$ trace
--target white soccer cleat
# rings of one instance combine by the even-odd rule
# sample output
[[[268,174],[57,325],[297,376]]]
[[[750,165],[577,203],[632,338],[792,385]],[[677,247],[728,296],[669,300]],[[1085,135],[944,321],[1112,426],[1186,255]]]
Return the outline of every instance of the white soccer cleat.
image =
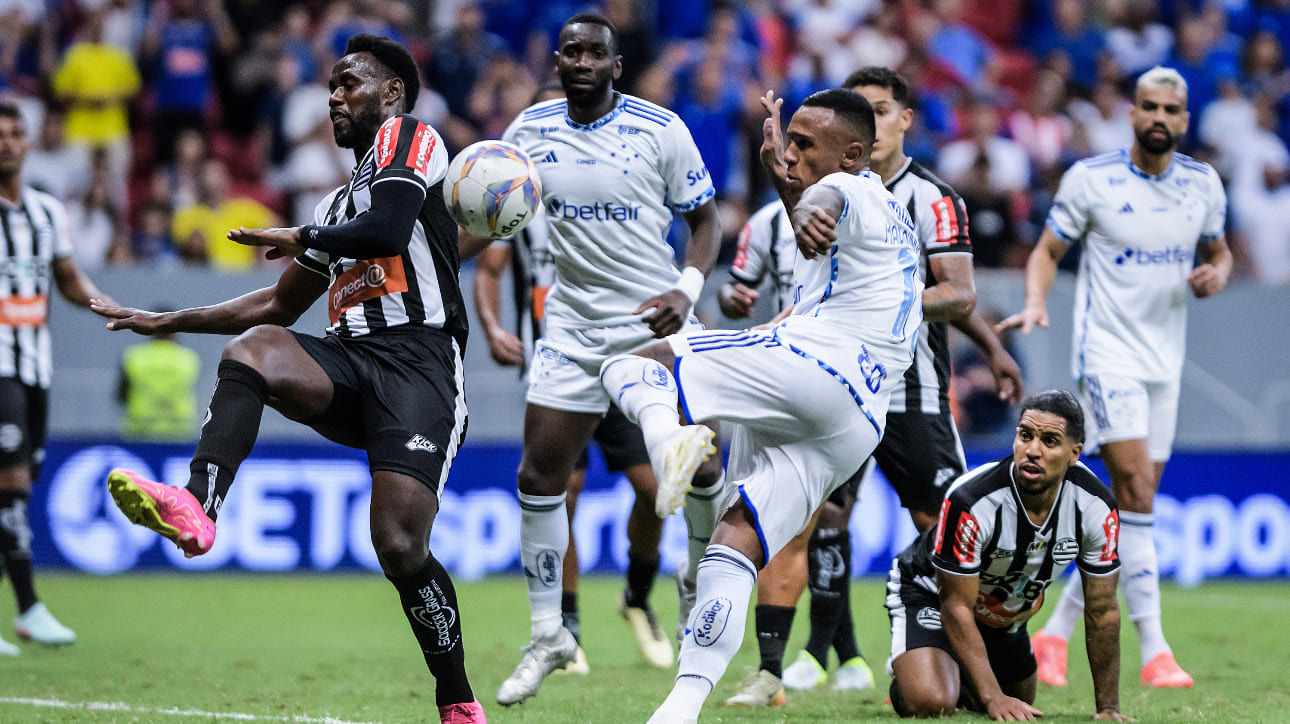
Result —
[[[575,658],[563,667],[552,672],[553,675],[586,675],[590,673],[589,664],[584,651],[579,645],[575,654]]]
[[[812,689],[824,683],[827,679],[827,672],[813,656],[805,650],[800,650],[793,664],[783,670],[783,682],[786,687],[796,690],[807,690]]]
[[[663,520],[684,504],[685,496],[692,488],[692,482],[699,466],[717,451],[712,442],[716,434],[705,425],[689,425],[683,427],[664,443],[661,461],[652,461],[658,484],[654,511]]]
[[[672,646],[658,626],[654,612],[647,608],[627,606],[625,599],[620,598],[619,613],[632,629],[641,653],[651,665],[657,668],[671,668],[675,663]]]
[[[20,655],[21,649],[16,645],[6,641],[0,637],[0,656],[4,656],[15,657]]]
[[[524,649],[523,657],[510,677],[503,682],[498,691],[497,702],[505,707],[520,703],[537,694],[544,679],[554,671],[565,666],[576,659],[578,646],[577,642],[568,630],[561,626],[553,638],[541,640],[532,640]]]
[[[834,682],[831,688],[835,691],[864,691],[874,686],[874,680],[872,672],[864,658],[857,656],[843,663],[835,673]]]
[[[50,645],[69,645],[75,642],[76,637],[74,632],[57,621],[49,612],[43,603],[37,602],[24,613],[16,617],[14,621],[15,630],[20,639]]]
[[[688,581],[688,561],[681,561],[674,575],[678,596],[678,621],[676,633],[679,649],[688,631],[688,620],[696,602],[697,592],[695,583]]]
[[[741,684],[739,692],[725,701],[725,705],[731,707],[752,708],[783,707],[786,703],[786,696],[782,679],[765,670],[759,670],[750,676]]]

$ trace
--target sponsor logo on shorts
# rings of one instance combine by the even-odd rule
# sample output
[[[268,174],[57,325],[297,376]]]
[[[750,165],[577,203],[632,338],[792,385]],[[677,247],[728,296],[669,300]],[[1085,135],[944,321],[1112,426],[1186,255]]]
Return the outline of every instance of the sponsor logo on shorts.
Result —
[[[727,624],[732,607],[731,601],[723,597],[718,597],[704,603],[703,607],[694,616],[693,634],[697,644],[706,647],[713,645],[719,639]]]
[[[942,629],[942,625],[940,613],[938,609],[931,607],[924,607],[918,611],[915,617],[915,621],[921,628],[934,631]]]
[[[439,447],[432,441],[420,434],[416,434],[405,443],[404,447],[410,451],[422,451],[430,453],[438,453]]]
[[[424,587],[417,592],[422,599],[422,605],[409,608],[409,614],[418,622],[435,633],[437,650],[426,653],[440,653],[449,649],[456,643],[451,630],[457,619],[457,612],[447,604],[446,599],[438,585],[432,582],[429,586]]]
[[[1052,551],[1052,556],[1056,565],[1063,566],[1073,561],[1078,554],[1079,550],[1078,542],[1074,538],[1068,537],[1059,539],[1054,545]]]
[[[23,441],[23,432],[21,426],[11,423],[0,425],[0,450],[7,452],[12,452],[17,450],[21,445]]]
[[[934,479],[933,486],[938,489],[942,488],[954,479],[958,473],[957,469],[952,467],[938,468]]]

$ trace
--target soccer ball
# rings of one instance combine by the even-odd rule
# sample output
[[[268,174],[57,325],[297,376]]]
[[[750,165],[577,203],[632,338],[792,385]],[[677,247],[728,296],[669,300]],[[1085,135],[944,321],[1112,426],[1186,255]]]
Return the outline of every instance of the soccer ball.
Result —
[[[450,214],[458,225],[474,236],[493,239],[498,239],[516,234],[532,221],[541,201],[541,184],[535,165],[522,150],[511,144],[494,140],[476,142],[462,150],[450,163],[445,180]]]

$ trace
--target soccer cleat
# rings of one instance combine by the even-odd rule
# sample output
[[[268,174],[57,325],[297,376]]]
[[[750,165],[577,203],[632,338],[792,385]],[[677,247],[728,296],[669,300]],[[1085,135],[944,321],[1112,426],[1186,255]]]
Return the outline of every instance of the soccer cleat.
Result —
[[[1031,635],[1031,643],[1038,665],[1038,677],[1040,681],[1055,687],[1065,687],[1067,683],[1067,641],[1061,637],[1045,634],[1042,630]]]
[[[704,425],[690,425],[683,427],[664,443],[661,465],[655,463],[653,467],[658,481],[658,487],[655,502],[655,513],[663,520],[679,507],[683,506],[686,493],[692,488],[692,482],[699,466],[717,451],[712,442],[716,433]]]
[[[497,701],[505,707],[520,703],[537,694],[543,681],[549,674],[575,660],[578,644],[568,630],[561,626],[554,637],[544,640],[533,640],[523,648],[523,657],[510,677],[503,682],[498,691]]]
[[[37,602],[26,611],[15,618],[14,623],[15,631],[21,640],[51,645],[69,645],[75,642],[76,636],[74,632],[57,621],[49,612],[43,603]]]
[[[800,650],[793,664],[786,668],[783,673],[783,682],[786,687],[797,690],[807,690],[812,689],[824,683],[827,679],[827,672],[813,656],[805,650]]]
[[[108,488],[118,507],[131,522],[148,528],[173,541],[189,557],[201,555],[209,551],[215,539],[216,524],[206,515],[201,506],[188,490],[148,480],[118,467],[108,474]]]
[[[1152,658],[1143,668],[1141,674],[1141,684],[1156,688],[1191,688],[1194,684],[1194,679],[1181,669],[1171,652],[1165,651]]]
[[[659,627],[652,609],[628,606],[624,598],[620,598],[619,613],[632,627],[639,649],[649,663],[658,668],[670,668],[674,665],[673,648]]]
[[[589,664],[586,658],[584,650],[578,645],[574,659],[563,667],[552,672],[553,675],[569,674],[578,675],[585,675],[589,674]]]
[[[786,705],[786,696],[782,680],[778,677],[765,670],[759,670],[750,676],[741,684],[739,692],[725,701],[725,705],[731,707],[750,708],[780,707]]]
[[[0,656],[4,656],[15,657],[20,655],[21,649],[16,645],[6,641],[0,637]]]
[[[486,724],[487,721],[483,709],[477,699],[470,702],[460,703],[438,707],[439,715],[441,724]]]
[[[861,691],[866,690],[874,686],[874,680],[872,671],[863,657],[858,656],[850,659],[842,664],[835,673],[834,682],[831,688],[835,691]],[[787,680],[787,671],[784,676]]]
[[[676,634],[679,648],[688,632],[688,620],[696,601],[697,592],[695,584],[687,580],[688,576],[688,561],[681,561],[674,575],[678,596],[678,621]]]

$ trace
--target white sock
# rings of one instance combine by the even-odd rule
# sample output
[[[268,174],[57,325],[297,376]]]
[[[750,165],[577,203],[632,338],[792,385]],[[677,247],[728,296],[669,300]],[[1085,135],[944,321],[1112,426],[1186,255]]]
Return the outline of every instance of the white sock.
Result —
[[[647,449],[653,457],[658,447],[674,434],[680,426],[677,410],[678,396],[676,383],[666,367],[654,360],[630,354],[612,356],[602,365],[600,375],[602,385],[627,417],[641,428]]]
[[[722,676],[741,645],[746,625],[747,611],[752,590],[756,582],[756,568],[745,554],[727,546],[713,544],[698,565],[696,603],[688,622],[689,633],[684,637],[678,659],[678,679],[673,692],[692,708],[674,710],[683,717],[696,717],[708,692],[699,697],[689,696],[701,688],[683,679],[694,677],[708,683],[709,691]],[[676,691],[683,686],[687,689],[685,694]]]
[[[562,587],[562,563],[569,543],[568,520],[564,493],[557,496],[544,496],[519,493],[521,512],[520,544],[522,565],[527,582],[531,613],[533,639],[546,639],[555,635],[562,624],[561,609]]]
[[[706,552],[716,524],[717,507],[722,501],[726,478],[724,470],[715,484],[702,488],[693,488],[686,494],[686,503],[683,510],[688,532],[688,573],[692,584],[702,558]]]
[[[672,724],[692,718],[696,718],[704,702],[713,689],[713,685],[704,678],[692,676],[678,676],[674,683],[674,687],[665,700],[650,718],[646,724]]]
[[[1082,586],[1082,576],[1076,567],[1072,572],[1050,617],[1042,628],[1042,632],[1049,635],[1057,636],[1068,641],[1077,622],[1083,619],[1084,601]]]
[[[1121,563],[1120,584],[1124,591],[1128,615],[1137,629],[1140,641],[1141,660],[1144,665],[1159,654],[1171,651],[1163,633],[1157,556],[1152,533],[1154,515],[1120,510],[1121,529],[1118,550]]]

